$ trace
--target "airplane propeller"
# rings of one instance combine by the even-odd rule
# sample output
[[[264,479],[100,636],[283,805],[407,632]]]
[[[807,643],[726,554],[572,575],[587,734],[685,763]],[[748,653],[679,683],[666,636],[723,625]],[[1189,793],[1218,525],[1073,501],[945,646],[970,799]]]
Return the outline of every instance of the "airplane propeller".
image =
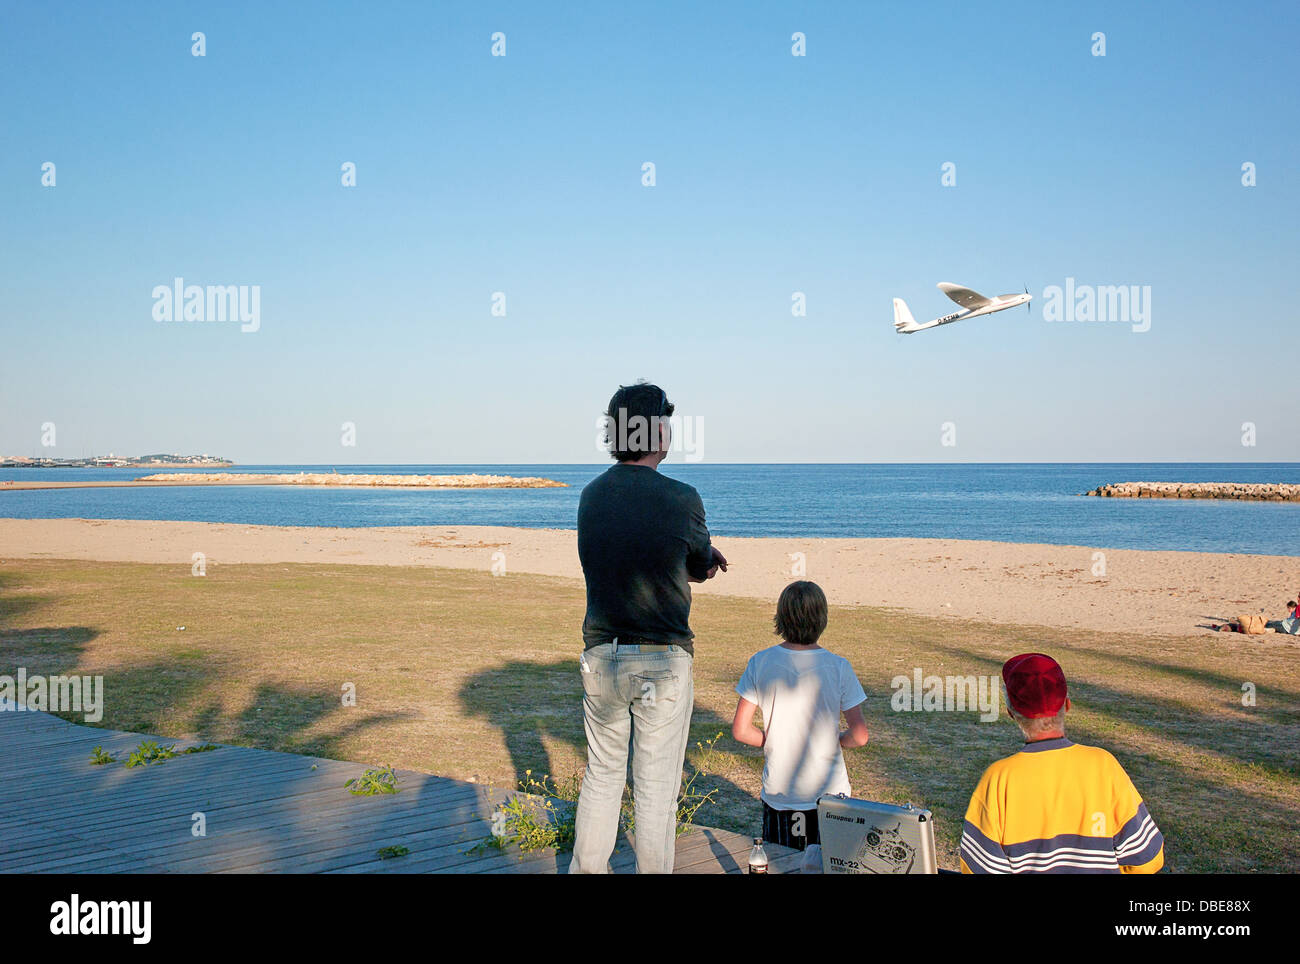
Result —
[[[1025,305],[1028,314],[1030,313],[1029,302],[1026,300]],[[1025,284],[1024,288],[1024,292],[1027,296],[1029,293],[1026,285]]]

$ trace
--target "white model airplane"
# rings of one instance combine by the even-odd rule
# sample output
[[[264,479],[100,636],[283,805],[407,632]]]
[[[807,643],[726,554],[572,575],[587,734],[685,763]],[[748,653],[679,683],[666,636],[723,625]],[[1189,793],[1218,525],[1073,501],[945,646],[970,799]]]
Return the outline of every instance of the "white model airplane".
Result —
[[[903,299],[893,298],[895,326],[896,332],[909,334],[973,317],[989,314],[1023,304],[1027,306],[1032,297],[1027,290],[1022,294],[1007,294],[989,298],[963,286],[944,282],[936,286],[964,309],[935,319],[923,324],[917,324]]]

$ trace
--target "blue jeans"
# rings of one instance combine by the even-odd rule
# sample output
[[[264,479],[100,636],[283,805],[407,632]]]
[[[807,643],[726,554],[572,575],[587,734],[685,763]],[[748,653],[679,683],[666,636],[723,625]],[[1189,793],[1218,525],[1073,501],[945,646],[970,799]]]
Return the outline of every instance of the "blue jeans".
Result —
[[[638,873],[671,873],[674,865],[678,799],[693,703],[692,656],[680,647],[670,646],[667,650],[642,652],[641,647],[612,643],[592,647],[583,653],[584,722],[589,756],[577,807],[574,850],[569,873],[606,873],[615,842],[631,744],[634,809],[634,845]]]

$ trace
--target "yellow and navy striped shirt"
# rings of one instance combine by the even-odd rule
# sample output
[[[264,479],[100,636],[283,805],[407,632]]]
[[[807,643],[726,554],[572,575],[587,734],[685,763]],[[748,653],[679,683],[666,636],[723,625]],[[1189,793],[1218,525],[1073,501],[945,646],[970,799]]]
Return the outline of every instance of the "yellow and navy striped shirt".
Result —
[[[1116,759],[1104,749],[1074,744],[1063,737],[1028,743],[1021,752],[992,764],[985,772],[969,802],[960,849],[961,868],[964,873],[1156,873],[1163,864],[1163,838],[1130,778]]]

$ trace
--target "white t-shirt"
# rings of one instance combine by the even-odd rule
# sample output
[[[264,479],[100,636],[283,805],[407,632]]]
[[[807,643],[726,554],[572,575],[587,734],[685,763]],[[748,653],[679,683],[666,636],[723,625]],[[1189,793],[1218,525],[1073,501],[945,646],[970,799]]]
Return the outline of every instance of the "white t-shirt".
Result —
[[[736,688],[737,694],[761,708],[766,734],[762,800],[777,810],[815,810],[818,798],[826,793],[852,793],[839,743],[840,713],[861,704],[867,697],[847,659],[824,649],[793,650],[777,644],[752,656]]]

